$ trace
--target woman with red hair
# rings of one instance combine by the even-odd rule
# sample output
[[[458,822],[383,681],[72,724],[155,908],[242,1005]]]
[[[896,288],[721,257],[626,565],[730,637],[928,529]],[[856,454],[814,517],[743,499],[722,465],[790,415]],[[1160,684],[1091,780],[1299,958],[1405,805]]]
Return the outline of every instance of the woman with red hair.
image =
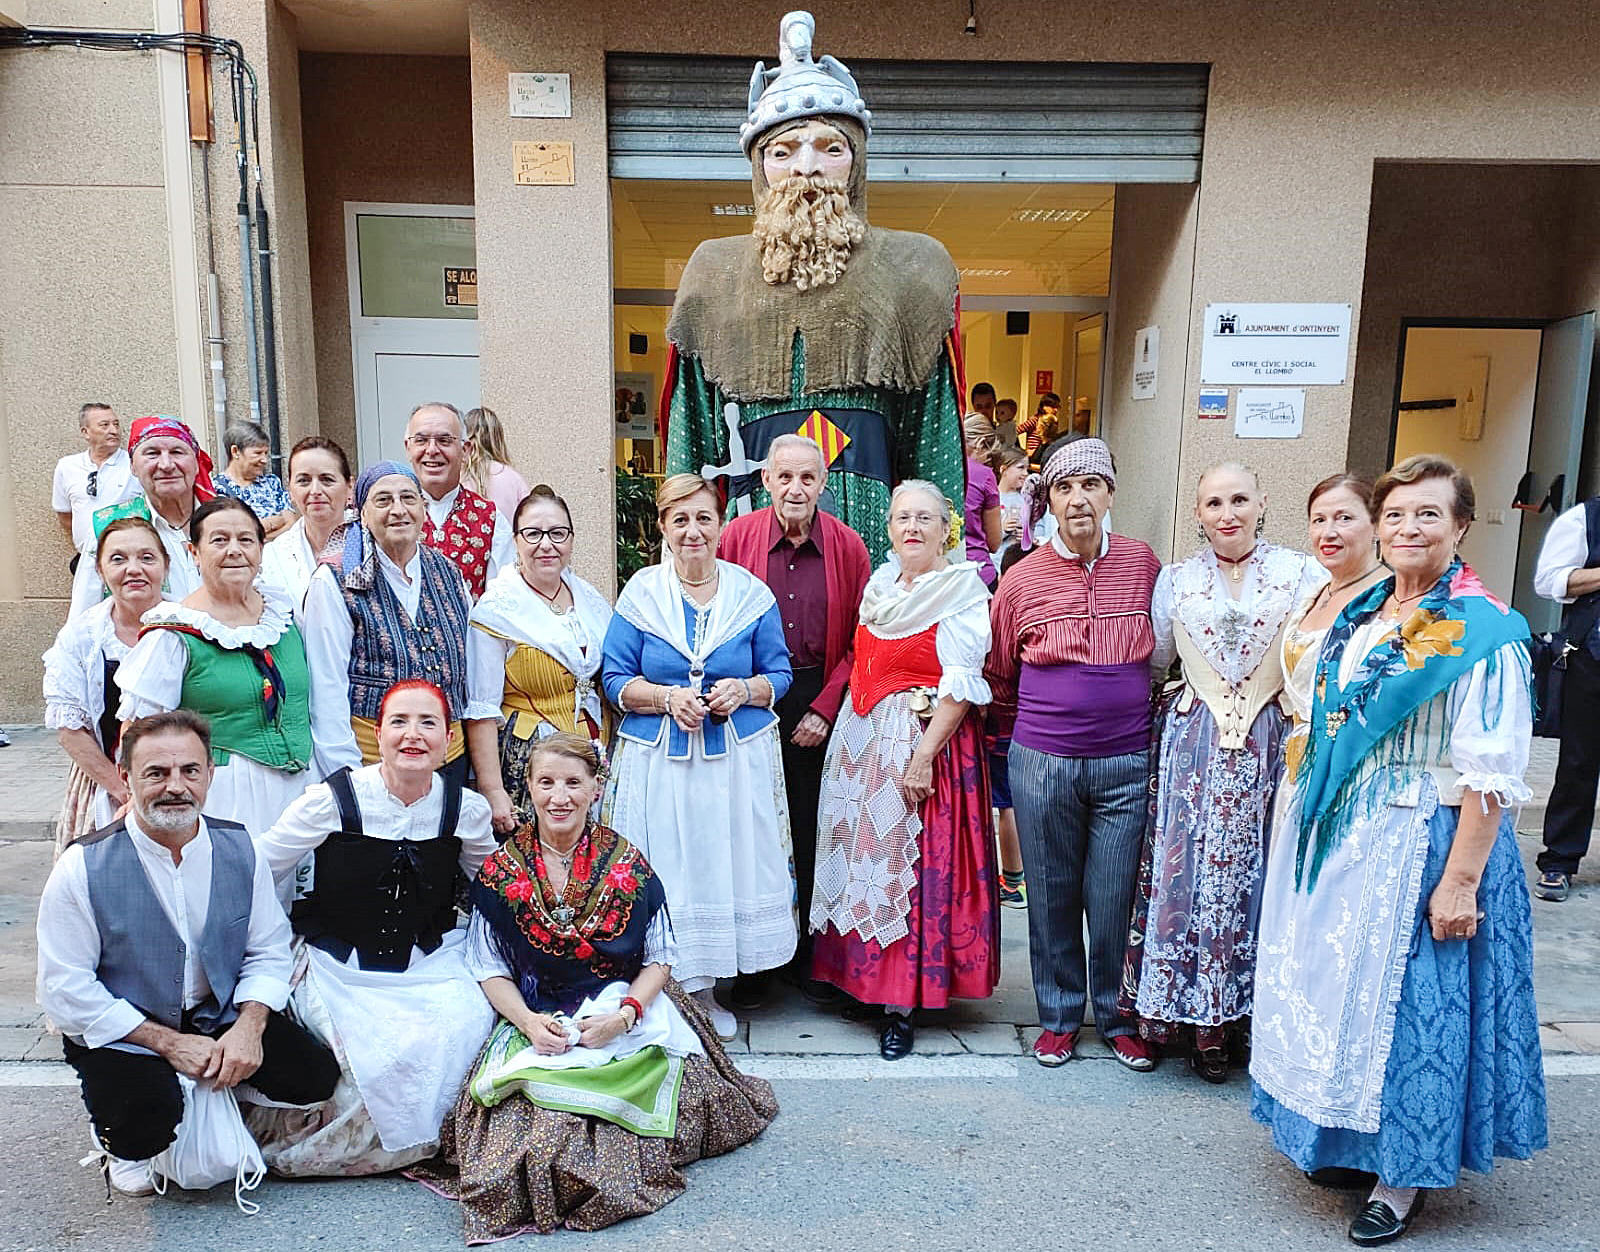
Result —
[[[291,1013],[338,1055],[343,1076],[330,1101],[312,1110],[254,1109],[250,1122],[268,1163],[282,1175],[379,1174],[433,1155],[440,1126],[495,1016],[462,958],[464,932],[456,927],[455,894],[457,870],[472,878],[495,845],[487,801],[436,772],[443,762],[451,711],[442,689],[425,680],[393,684],[378,706],[379,763],[340,771],[307,790],[256,843],[283,891],[294,888],[291,916],[306,974],[291,996]]]

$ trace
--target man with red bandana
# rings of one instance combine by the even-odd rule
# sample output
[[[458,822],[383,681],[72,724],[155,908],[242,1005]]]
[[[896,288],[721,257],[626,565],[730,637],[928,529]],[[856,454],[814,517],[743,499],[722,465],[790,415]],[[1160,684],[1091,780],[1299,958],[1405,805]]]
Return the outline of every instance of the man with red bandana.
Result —
[[[99,509],[93,515],[94,542],[112,521],[134,515],[150,521],[158,532],[170,563],[163,594],[171,600],[181,599],[201,586],[198,568],[188,548],[189,519],[197,506],[215,496],[211,483],[212,461],[187,425],[175,416],[158,415],[136,418],[130,428],[128,451],[140,492],[126,502]],[[80,561],[74,584],[73,613],[100,601],[104,593],[94,561]]]

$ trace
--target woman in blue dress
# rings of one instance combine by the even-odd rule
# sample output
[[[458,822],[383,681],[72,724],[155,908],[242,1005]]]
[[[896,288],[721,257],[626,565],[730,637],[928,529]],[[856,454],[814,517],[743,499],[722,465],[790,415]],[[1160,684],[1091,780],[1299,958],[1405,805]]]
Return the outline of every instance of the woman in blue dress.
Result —
[[[1355,597],[1330,627],[1315,668],[1305,751],[1278,805],[1259,933],[1251,1068],[1254,1117],[1271,1128],[1275,1145],[1317,1183],[1373,1189],[1348,1230],[1358,1246],[1385,1244],[1406,1232],[1429,1190],[1452,1187],[1462,1168],[1488,1173],[1496,1157],[1526,1159],[1547,1143],[1545,1091],[1532,978],[1531,911],[1510,808],[1531,796],[1523,781],[1531,730],[1527,623],[1491,595],[1455,552],[1473,517],[1474,497],[1469,477],[1440,457],[1418,456],[1403,461],[1379,480],[1372,499],[1381,555],[1394,573]]]
[[[665,479],[656,497],[665,553],[663,562],[639,571],[623,589],[605,638],[602,675],[606,696],[624,712],[600,819],[640,849],[665,886],[678,954],[673,970],[680,984],[700,999],[722,1038],[731,1038],[738,1023],[711,998],[716,978],[755,974],[782,966],[792,958],[797,943],[789,824],[774,706],[790,686],[792,672],[778,607],[768,587],[744,568],[715,558],[721,523],[716,493],[699,475],[681,474]]]

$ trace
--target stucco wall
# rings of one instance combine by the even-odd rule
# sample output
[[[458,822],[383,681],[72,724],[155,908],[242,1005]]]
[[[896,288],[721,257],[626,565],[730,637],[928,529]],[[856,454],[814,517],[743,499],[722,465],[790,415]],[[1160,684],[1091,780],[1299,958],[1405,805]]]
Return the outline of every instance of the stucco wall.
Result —
[[[1115,212],[1108,345],[1108,392],[1102,399],[1103,431],[1119,463],[1119,483],[1113,515],[1117,531],[1144,539],[1164,558],[1187,550],[1191,531],[1187,510],[1193,499],[1179,485],[1181,446],[1186,427],[1184,401],[1195,239],[1197,188],[1183,185],[1119,187]],[[1137,401],[1130,398],[1137,331],[1149,325],[1159,328],[1156,397]]]
[[[82,449],[76,411],[85,400],[104,400],[126,415],[169,409],[178,390],[173,294],[161,144],[161,116],[155,57],[62,48],[0,51],[0,332],[0,544],[0,637],[6,638],[8,662],[0,664],[0,722],[35,718],[41,706],[38,658],[65,617],[70,549],[50,507],[50,480],[57,458]],[[151,28],[150,1],[89,5],[32,0],[27,19],[36,26]]]
[[[423,57],[302,53],[300,57],[300,120],[305,140],[305,197],[310,265],[310,310],[315,329],[317,404],[324,434],[340,443],[355,462],[356,434],[344,217],[344,202],[473,204],[473,185],[470,64],[466,57]]]
[[[526,480],[549,482],[569,501],[577,534],[573,566],[604,590],[615,584],[610,196],[605,164],[605,116],[602,5],[573,5],[531,21],[526,6],[516,0],[482,0],[471,5],[473,158],[475,175],[483,404],[524,417],[506,425],[510,454]],[[573,118],[559,121],[509,118],[507,73],[532,69],[563,70],[572,74]],[[576,186],[533,187],[513,185],[512,144],[516,139],[574,141]]]

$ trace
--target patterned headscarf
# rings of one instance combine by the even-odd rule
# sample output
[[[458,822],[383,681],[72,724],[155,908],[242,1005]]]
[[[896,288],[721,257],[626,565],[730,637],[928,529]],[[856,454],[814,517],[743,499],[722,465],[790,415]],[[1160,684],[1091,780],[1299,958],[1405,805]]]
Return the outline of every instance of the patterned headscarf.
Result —
[[[196,505],[215,499],[216,492],[212,483],[213,463],[206,451],[200,446],[190,428],[178,418],[167,415],[152,415],[137,418],[131,423],[128,445],[130,458],[145,439],[154,436],[178,438],[188,444],[195,453],[198,469],[193,488]]]
[[[356,521],[346,528],[342,549],[336,556],[342,580],[354,590],[370,590],[376,575],[375,561],[376,543],[359,516],[374,485],[384,477],[396,475],[408,478],[421,490],[420,481],[410,465],[392,460],[386,460],[369,465],[357,477],[352,498],[358,515]]]
[[[1115,490],[1115,477],[1110,450],[1102,440],[1090,437],[1073,440],[1057,450],[1045,465],[1041,473],[1030,475],[1022,487],[1023,502],[1019,541],[1024,551],[1032,547],[1034,528],[1048,509],[1050,487],[1066,478],[1087,475],[1099,475]]]

